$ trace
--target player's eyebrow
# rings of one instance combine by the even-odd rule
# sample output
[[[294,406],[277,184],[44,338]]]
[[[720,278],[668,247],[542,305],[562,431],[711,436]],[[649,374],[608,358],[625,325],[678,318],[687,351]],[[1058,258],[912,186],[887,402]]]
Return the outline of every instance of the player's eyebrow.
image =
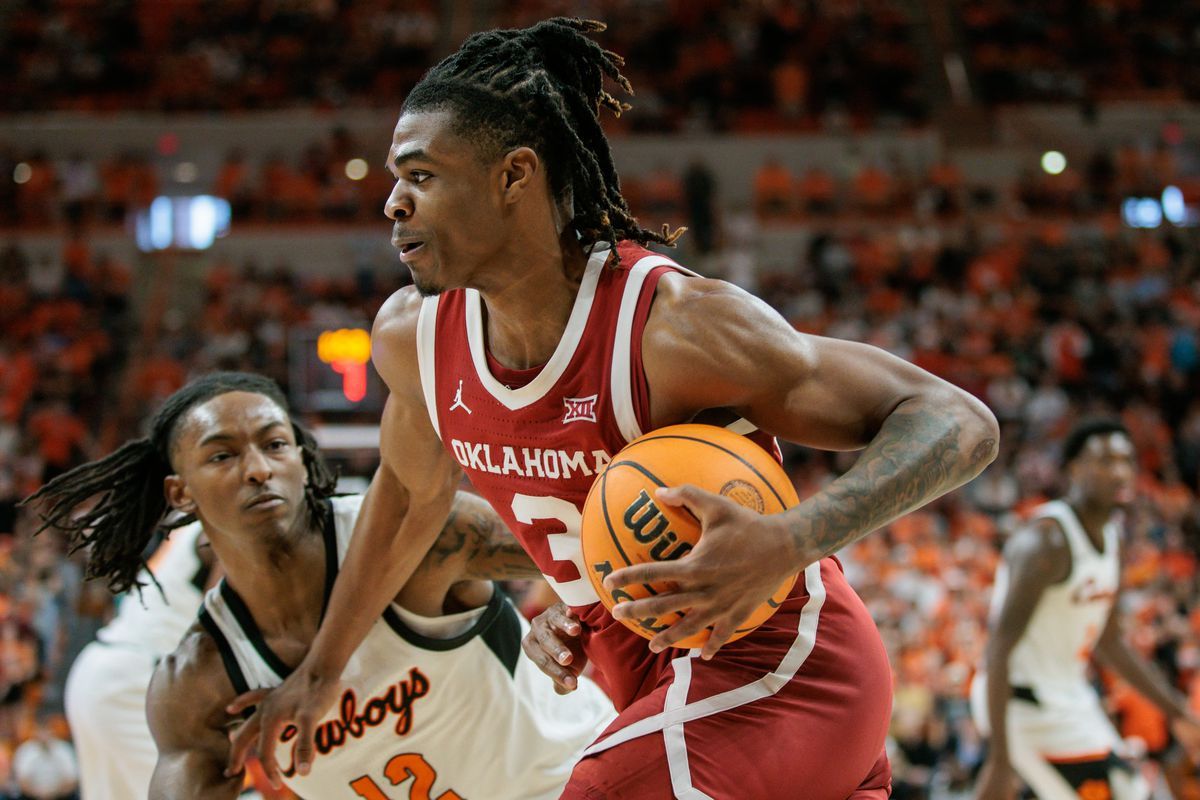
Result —
[[[198,446],[203,446],[217,442],[234,440],[237,436],[227,431],[217,431],[203,438],[198,444]],[[285,423],[281,420],[274,420],[262,426],[255,433],[255,437],[260,436],[269,430],[277,426],[283,426]]]
[[[402,167],[404,163],[415,160],[434,161],[423,148],[417,148],[396,155],[392,162],[392,166],[398,169]]]

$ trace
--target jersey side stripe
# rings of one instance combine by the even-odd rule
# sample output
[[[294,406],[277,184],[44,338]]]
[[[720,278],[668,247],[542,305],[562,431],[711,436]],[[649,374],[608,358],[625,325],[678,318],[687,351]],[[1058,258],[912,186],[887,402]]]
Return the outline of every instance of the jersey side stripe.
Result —
[[[438,296],[424,298],[419,313],[417,326],[418,366],[425,402],[434,431],[440,437],[440,432],[436,396],[435,344],[436,336],[436,326],[439,298]]]
[[[708,716],[774,695],[795,676],[815,646],[819,617],[826,595],[820,571],[821,565],[820,560],[806,568],[804,576],[809,599],[801,611],[796,638],[776,669],[755,681],[725,692],[644,718],[614,732],[607,738],[594,744],[584,752],[584,756],[594,754],[639,737],[664,730],[668,727]]]

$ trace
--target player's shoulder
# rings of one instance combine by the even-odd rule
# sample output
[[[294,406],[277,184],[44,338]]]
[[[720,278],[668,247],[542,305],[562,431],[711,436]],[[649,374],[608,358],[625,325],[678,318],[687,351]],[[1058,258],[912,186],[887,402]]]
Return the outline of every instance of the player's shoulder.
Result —
[[[398,290],[388,297],[377,312],[373,325],[372,338],[386,337],[414,336],[424,298],[412,284]]]
[[[808,359],[813,342],[798,332],[764,301],[743,289],[727,281],[678,272],[663,274],[659,282],[646,324],[644,347],[649,352],[661,349],[671,357],[699,358],[703,363],[714,362],[728,366],[731,355],[756,353],[764,343],[786,340],[792,345],[792,359]]]
[[[1067,577],[1062,573],[1070,568],[1070,546],[1061,523],[1053,517],[1043,516],[1031,520],[1017,529],[1005,544],[1004,551],[1004,558],[1011,566],[1020,568],[1024,567],[1045,572],[1061,579]]]
[[[232,699],[235,689],[225,670],[219,646],[212,636],[197,622],[189,628],[174,651],[161,659],[155,669],[147,694],[147,714],[156,739],[169,741],[176,736],[185,736],[201,728],[220,727],[225,705]]]
[[[371,336],[371,358],[378,372],[388,386],[393,395],[414,383],[412,379],[418,369],[417,330],[421,307],[424,299],[412,285],[401,289],[391,295],[380,308],[373,324]]]

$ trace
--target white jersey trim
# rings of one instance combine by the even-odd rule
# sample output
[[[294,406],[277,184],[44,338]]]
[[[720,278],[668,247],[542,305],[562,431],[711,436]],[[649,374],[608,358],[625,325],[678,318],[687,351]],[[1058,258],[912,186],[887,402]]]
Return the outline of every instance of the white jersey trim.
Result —
[[[647,276],[652,269],[661,266],[677,266],[670,259],[656,255],[643,257],[630,270],[624,287],[616,325],[612,363],[611,386],[612,403],[616,421],[623,437],[629,442],[641,436],[643,432],[638,424],[632,397],[631,350],[634,315]]]
[[[436,323],[439,301],[438,296],[424,298],[419,312],[417,328],[418,366],[425,403],[434,431],[440,439],[440,430],[436,399],[436,365],[435,357]]]
[[[496,400],[510,410],[522,409],[542,399],[558,381],[570,363],[582,338],[590,313],[600,275],[610,251],[605,249],[593,252],[589,258],[567,325],[551,359],[529,384],[511,390],[494,377],[487,363],[481,295],[476,289],[467,289],[465,293],[465,313],[468,344],[475,369],[481,384]]]
[[[692,783],[683,722],[663,729],[664,742],[672,788],[675,797],[681,800],[712,800],[707,794],[695,788]],[[692,670],[692,660],[699,655],[699,650],[693,649],[684,656],[672,660],[675,677],[667,692],[664,703],[664,711],[671,711],[685,706],[691,682]]]
[[[756,432],[758,427],[745,418],[740,418],[724,427],[734,433],[744,436]]]
[[[709,716],[774,695],[794,677],[811,653],[815,645],[820,612],[826,599],[819,560],[805,569],[803,578],[810,598],[801,611],[796,638],[775,670],[748,684],[675,708],[668,708],[665,700],[663,712],[642,719],[616,731],[606,738],[593,744],[584,752],[584,756],[592,755],[645,735],[665,730],[670,727]]]

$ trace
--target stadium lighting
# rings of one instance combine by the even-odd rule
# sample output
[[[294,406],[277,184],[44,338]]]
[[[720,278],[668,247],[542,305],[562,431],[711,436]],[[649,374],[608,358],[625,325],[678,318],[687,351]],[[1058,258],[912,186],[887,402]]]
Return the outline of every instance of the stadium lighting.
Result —
[[[1175,186],[1167,186],[1162,193],[1161,200],[1162,212],[1167,221],[1174,225],[1181,226],[1187,223],[1187,211],[1184,196],[1181,190]]]
[[[1067,161],[1064,155],[1058,151],[1052,150],[1044,153],[1041,159],[1041,167],[1047,174],[1054,175],[1061,174],[1065,169],[1067,165]]]
[[[368,163],[363,159],[359,158],[355,158],[348,161],[345,166],[345,173],[347,178],[355,181],[362,180],[367,175],[368,169]]]
[[[25,184],[32,178],[32,169],[28,163],[21,162],[15,165],[13,172],[13,181],[18,184]]]

